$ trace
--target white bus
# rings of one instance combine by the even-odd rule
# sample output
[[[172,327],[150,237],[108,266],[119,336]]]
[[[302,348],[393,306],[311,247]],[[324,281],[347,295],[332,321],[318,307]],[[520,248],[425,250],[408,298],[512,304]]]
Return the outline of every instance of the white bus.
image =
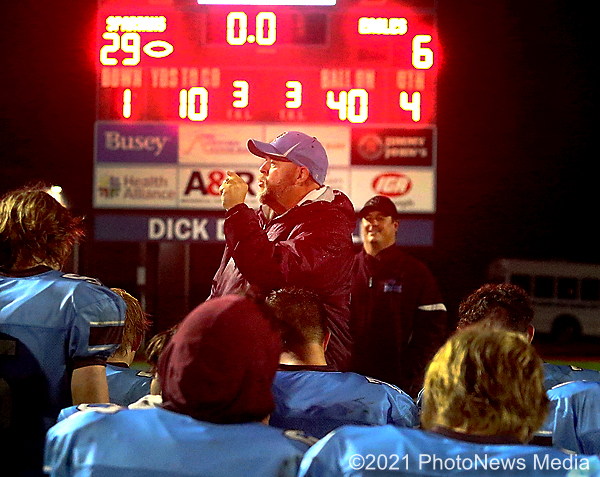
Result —
[[[533,324],[537,331],[551,334],[557,340],[575,339],[581,335],[600,336],[600,265],[557,261],[539,261],[516,259],[498,259],[489,264],[488,277],[491,281],[499,283],[503,282],[518,285],[527,291],[531,298],[534,310]]]

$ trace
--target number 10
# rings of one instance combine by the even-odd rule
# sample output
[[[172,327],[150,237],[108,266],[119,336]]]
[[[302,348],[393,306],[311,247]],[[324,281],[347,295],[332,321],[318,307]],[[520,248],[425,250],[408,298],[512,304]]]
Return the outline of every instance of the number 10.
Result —
[[[183,89],[180,91],[179,112],[180,119],[185,119],[186,117],[193,121],[204,121],[208,116],[208,91],[203,87],[193,87],[188,90]]]

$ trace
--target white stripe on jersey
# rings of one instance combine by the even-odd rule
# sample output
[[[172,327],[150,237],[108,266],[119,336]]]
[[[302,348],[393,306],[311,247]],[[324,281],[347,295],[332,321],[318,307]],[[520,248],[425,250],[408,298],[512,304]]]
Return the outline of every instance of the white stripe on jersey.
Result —
[[[448,311],[443,303],[436,303],[438,304],[424,305],[418,307],[419,310],[428,311]]]
[[[109,350],[114,348],[114,344],[108,344],[110,345],[105,345],[89,346],[88,349],[91,352],[95,352]]]
[[[89,322],[89,325],[95,327],[119,326],[121,326],[124,324],[124,321],[118,320],[114,321],[109,321]]]

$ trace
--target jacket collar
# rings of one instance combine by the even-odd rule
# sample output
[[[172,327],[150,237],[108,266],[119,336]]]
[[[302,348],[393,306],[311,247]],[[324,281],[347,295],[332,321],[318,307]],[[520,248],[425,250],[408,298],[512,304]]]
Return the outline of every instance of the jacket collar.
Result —
[[[276,214],[271,208],[265,205],[261,205],[262,213],[269,222],[275,218],[286,215],[289,211],[308,203],[323,201],[326,202],[333,202],[335,197],[333,190],[330,186],[323,186],[319,188],[311,191],[304,196],[295,206],[278,216]]]

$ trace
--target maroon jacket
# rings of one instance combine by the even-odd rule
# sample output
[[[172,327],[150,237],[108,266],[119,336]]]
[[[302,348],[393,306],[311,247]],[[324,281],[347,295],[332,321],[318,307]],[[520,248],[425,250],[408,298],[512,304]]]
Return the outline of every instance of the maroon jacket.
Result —
[[[226,211],[224,228],[226,240],[226,246],[220,266],[213,280],[210,298],[229,294],[252,285],[265,292],[289,286],[308,289],[318,294],[323,300],[328,316],[328,324],[332,334],[326,355],[328,363],[343,371],[349,364],[351,343],[349,329],[349,310],[351,271],[353,255],[352,235],[355,225],[355,216],[352,204],[346,195],[339,191],[328,188],[318,199],[303,202],[270,221],[266,219],[262,209],[256,212],[243,203]]]

